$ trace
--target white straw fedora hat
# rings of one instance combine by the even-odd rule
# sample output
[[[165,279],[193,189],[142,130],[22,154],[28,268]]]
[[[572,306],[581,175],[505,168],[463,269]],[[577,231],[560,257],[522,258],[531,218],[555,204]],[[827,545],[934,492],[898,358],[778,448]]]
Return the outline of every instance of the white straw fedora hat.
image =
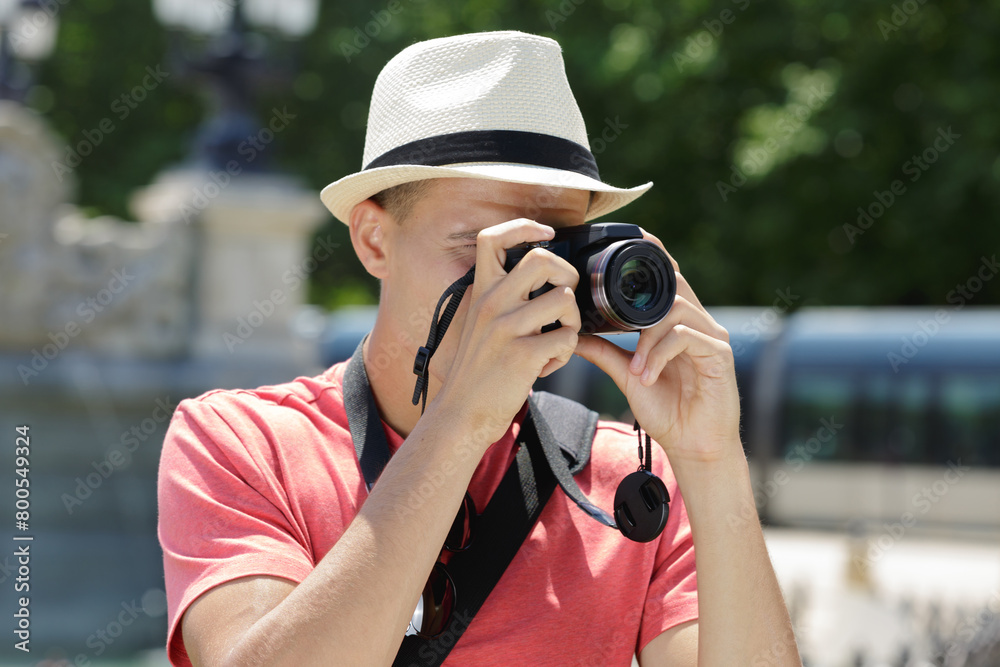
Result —
[[[586,220],[593,219],[627,204],[651,188],[652,182],[626,190],[602,183],[588,140],[583,118],[567,82],[560,45],[552,39],[514,31],[469,34],[420,42],[405,49],[387,63],[375,82],[369,113],[362,169],[323,188],[320,199],[338,219],[347,223],[353,206],[387,188],[422,179],[456,177],[477,178],[587,190],[595,192]]]

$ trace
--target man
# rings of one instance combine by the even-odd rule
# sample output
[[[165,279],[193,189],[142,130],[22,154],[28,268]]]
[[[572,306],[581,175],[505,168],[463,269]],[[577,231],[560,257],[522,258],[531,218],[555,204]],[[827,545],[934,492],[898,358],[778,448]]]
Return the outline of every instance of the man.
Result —
[[[382,282],[377,321],[363,348],[365,368],[393,455],[370,492],[358,467],[344,406],[344,363],[318,376],[252,391],[215,391],[179,404],[166,439],[160,472],[160,511],[170,616],[169,652],[174,664],[391,665],[467,490],[477,509],[485,507],[514,456],[531,386],[578,354],[605,370],[622,389],[637,420],[658,444],[652,470],[664,478],[672,499],[667,527],[655,541],[640,545],[590,519],[556,489],[522,547],[449,656],[447,664],[628,665],[635,653],[643,666],[799,665],[789,621],[757,522],[744,519],[754,502],[738,432],[739,402],[728,335],[707,313],[678,269],[678,296],[664,321],[642,332],[634,355],[599,337],[577,335],[582,321],[572,293],[580,277],[567,262],[544,250],[531,251],[509,274],[503,268],[506,248],[551,238],[555,228],[577,225],[622,206],[652,185],[623,190],[601,182],[587,145],[586,130],[564,74],[559,46],[552,40],[514,32],[466,35],[414,44],[387,64],[374,87],[362,170],[324,188],[323,201],[350,229],[352,243],[364,267]],[[635,436],[630,426],[602,422],[595,436],[590,463],[576,479],[599,507],[610,508],[618,480],[636,469]],[[475,264],[475,279],[430,365],[427,411],[413,404],[413,361],[442,293]],[[547,282],[556,288],[533,300],[527,295]],[[557,320],[562,327],[542,334],[542,327]]]

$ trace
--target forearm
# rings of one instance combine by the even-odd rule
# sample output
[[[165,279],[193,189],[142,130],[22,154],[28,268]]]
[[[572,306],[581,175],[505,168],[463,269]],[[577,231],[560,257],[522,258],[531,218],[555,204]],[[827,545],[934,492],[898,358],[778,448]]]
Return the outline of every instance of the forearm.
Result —
[[[476,444],[475,436],[451,419],[434,417],[430,409],[386,467],[352,523],[314,570],[277,606],[253,625],[230,653],[227,665],[259,664],[280,665],[330,664],[334,656],[339,664],[391,665],[422,589],[456,515],[472,475],[486,445]]]
[[[752,667],[781,667],[801,664],[797,651],[789,617],[766,548],[754,505],[748,467],[739,447],[733,456],[720,461],[671,461],[689,515],[696,556],[699,603],[699,665],[706,667],[741,665]]]

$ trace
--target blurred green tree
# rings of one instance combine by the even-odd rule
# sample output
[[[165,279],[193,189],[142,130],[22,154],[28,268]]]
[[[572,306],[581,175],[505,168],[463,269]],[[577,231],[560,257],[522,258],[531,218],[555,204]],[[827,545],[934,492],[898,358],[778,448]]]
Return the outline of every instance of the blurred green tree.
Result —
[[[618,186],[654,180],[654,190],[610,219],[635,222],[660,236],[705,304],[771,304],[778,290],[790,289],[800,305],[889,305],[946,304],[950,291],[984,269],[1000,250],[1000,159],[998,155],[1000,63],[996,41],[1000,19],[995,7],[961,0],[848,3],[841,0],[686,0],[667,4],[650,0],[389,0],[371,3],[323,3],[319,27],[299,45],[299,68],[291,92],[271,93],[258,101],[262,118],[282,104],[298,117],[273,147],[275,163],[317,189],[359,167],[369,98],[376,74],[390,57],[413,41],[470,31],[516,29],[553,36],[563,45],[569,78],[584,114],[604,178]],[[203,111],[197,97],[173,75],[122,119],[111,106],[142,79],[147,67],[166,62],[167,41],[147,2],[113,3],[109,0],[76,0],[63,6],[58,51],[44,66],[29,103],[47,116],[70,145],[106,117],[116,126],[78,171],[81,204],[94,213],[126,214],[127,197],[164,167],[183,158]],[[310,300],[327,306],[374,301],[377,287],[348,250],[313,273]],[[969,303],[1000,304],[1000,280],[989,280]],[[318,234],[329,234],[350,248],[345,228],[333,218]]]

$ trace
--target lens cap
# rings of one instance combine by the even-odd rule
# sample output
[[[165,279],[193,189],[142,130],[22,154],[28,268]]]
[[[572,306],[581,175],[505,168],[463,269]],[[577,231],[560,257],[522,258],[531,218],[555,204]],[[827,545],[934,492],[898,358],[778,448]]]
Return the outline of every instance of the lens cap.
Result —
[[[655,539],[662,531],[667,521],[669,496],[665,485],[660,478],[646,470],[640,470],[625,477],[619,485],[614,499],[614,516],[618,527],[624,536],[633,541],[644,543]]]

